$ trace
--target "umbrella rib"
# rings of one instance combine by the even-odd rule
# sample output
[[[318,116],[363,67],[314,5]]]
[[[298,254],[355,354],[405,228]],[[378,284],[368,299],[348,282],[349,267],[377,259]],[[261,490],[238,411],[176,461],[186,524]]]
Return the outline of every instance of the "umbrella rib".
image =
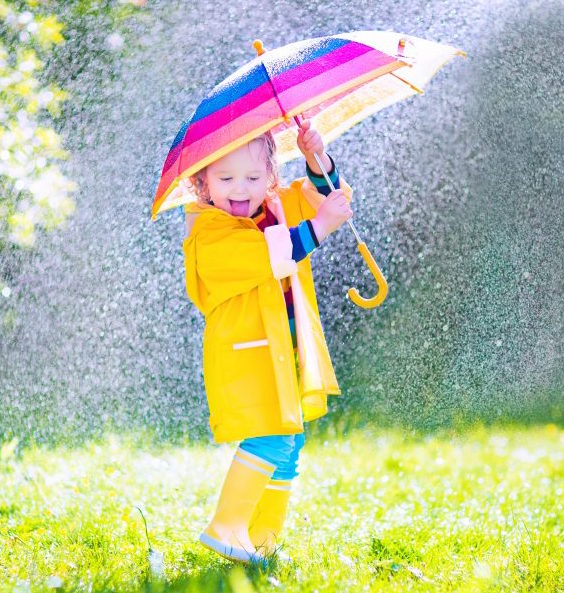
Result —
[[[424,94],[424,91],[418,87],[407,81],[402,78],[393,72],[390,72],[390,75],[393,76],[405,84],[409,86],[418,93],[420,94]]]
[[[278,94],[275,88],[266,68],[263,61],[261,59],[261,65],[263,70],[270,85],[275,98],[283,117],[286,118],[286,114],[287,115],[282,106],[279,99]]]

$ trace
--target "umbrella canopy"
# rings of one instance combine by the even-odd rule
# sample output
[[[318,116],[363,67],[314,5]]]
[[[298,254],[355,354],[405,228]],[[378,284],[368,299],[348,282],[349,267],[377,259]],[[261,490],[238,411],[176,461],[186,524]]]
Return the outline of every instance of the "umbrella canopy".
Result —
[[[361,31],[300,41],[261,54],[260,45],[254,44],[260,54],[216,86],[203,100],[189,119],[185,121],[176,136],[165,162],[153,204],[152,216],[195,199],[195,195],[183,181],[209,164],[269,130],[273,132],[278,150],[278,162],[283,163],[300,155],[295,142],[297,131],[290,118],[299,114],[311,119],[327,144],[362,119],[389,105],[421,91],[427,81],[451,58],[465,53],[449,46],[391,32]]]

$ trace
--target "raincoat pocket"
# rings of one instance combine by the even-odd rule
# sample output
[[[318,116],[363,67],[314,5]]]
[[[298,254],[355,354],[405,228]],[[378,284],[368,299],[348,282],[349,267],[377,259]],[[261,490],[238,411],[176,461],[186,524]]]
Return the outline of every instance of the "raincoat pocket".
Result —
[[[226,410],[237,410],[257,406],[265,405],[268,400],[268,391],[273,385],[273,372],[270,351],[267,338],[255,340],[239,342],[222,346],[221,351],[221,359],[223,394],[223,398]]]

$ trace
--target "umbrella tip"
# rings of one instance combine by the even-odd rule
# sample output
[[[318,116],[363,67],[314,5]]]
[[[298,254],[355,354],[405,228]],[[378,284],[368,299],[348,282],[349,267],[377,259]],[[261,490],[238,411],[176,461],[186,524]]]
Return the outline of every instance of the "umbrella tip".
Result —
[[[258,39],[254,41],[253,42],[253,46],[257,53],[257,56],[260,56],[265,53],[264,47],[262,41]]]

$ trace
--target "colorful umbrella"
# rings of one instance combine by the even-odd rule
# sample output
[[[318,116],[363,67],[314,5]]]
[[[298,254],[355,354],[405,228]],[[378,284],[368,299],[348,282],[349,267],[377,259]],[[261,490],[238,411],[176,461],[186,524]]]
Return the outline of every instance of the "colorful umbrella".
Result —
[[[268,130],[273,132],[278,150],[278,159],[281,164],[300,155],[295,142],[297,131],[293,121],[299,126],[298,114],[308,118],[322,135],[325,143],[329,143],[355,124],[384,107],[423,91],[423,87],[442,66],[456,55],[465,55],[462,51],[453,47],[391,32],[361,31],[305,40],[265,52],[260,41],[253,43],[258,55],[219,84],[208,94],[178,132],[166,159],[152,207],[153,220],[161,212],[197,199],[186,180],[201,169]],[[385,279],[350,220],[349,225],[357,238],[359,249],[378,282],[380,292],[371,299],[364,299],[352,288],[348,295],[360,306],[371,307],[383,302],[387,289]],[[330,186],[330,181],[318,158],[318,163]]]

